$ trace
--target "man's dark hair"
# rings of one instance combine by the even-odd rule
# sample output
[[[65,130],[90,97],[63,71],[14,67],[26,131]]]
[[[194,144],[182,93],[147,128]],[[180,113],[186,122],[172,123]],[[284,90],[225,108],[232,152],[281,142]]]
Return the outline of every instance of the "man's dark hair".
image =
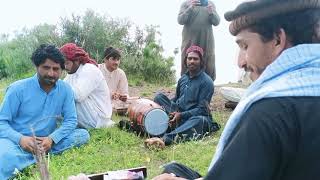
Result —
[[[257,33],[261,35],[262,41],[267,42],[276,37],[279,33],[281,28],[284,30],[293,46],[300,44],[313,43],[320,43],[319,29],[320,17],[320,13],[319,9],[307,9],[309,10],[304,10],[287,14],[284,14],[264,19],[253,25],[249,27],[249,31]]]
[[[112,47],[107,47],[104,52],[104,58],[109,59],[111,57],[115,58],[116,59],[120,59],[121,57],[120,51]]]
[[[49,59],[55,62],[55,63],[59,63],[62,69],[66,68],[65,67],[64,65],[65,61],[64,57],[57,47],[53,45],[41,44],[32,54],[31,59],[34,65],[37,67],[42,64],[47,60],[45,59]]]

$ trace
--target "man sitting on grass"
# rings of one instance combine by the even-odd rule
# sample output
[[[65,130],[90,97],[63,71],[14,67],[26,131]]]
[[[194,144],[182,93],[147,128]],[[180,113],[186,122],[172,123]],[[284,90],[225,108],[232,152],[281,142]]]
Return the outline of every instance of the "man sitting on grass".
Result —
[[[170,114],[170,119],[169,123],[170,127],[169,132],[164,134],[161,138],[151,138],[146,140],[145,143],[148,146],[156,144],[162,147],[177,142],[194,139],[199,139],[205,135],[218,130],[219,128],[217,124],[213,122],[209,106],[214,90],[214,85],[212,80],[203,70],[203,48],[196,46],[192,46],[187,49],[186,53],[185,64],[188,70],[178,81],[175,98],[171,100],[168,97],[161,93],[157,95],[154,100],[155,102],[164,107],[165,111]]]
[[[110,91],[112,102],[113,109],[116,110],[122,107],[126,107],[128,105],[125,103],[127,100],[129,95],[128,90],[128,83],[127,78],[125,72],[121,69],[119,67],[121,56],[120,52],[118,49],[111,47],[107,47],[104,52],[104,63],[100,64],[99,63],[99,68],[103,74],[106,80]]]
[[[110,96],[109,89],[105,80],[95,61],[89,57],[88,53],[87,53],[80,47],[73,43],[67,43],[60,48],[60,50],[65,57],[66,58],[65,67],[68,74],[65,78],[64,81],[68,83],[72,88],[74,92],[75,96],[76,105],[78,120],[78,126],[85,128],[92,128],[111,127],[114,123],[111,119],[112,113],[112,109]]]
[[[225,13],[225,17],[228,21],[232,21],[229,28],[232,35],[236,35],[236,41],[239,46],[238,66],[250,72],[250,78],[254,80],[230,117],[219,140],[215,155],[209,168],[209,173],[203,178],[210,180],[311,180],[320,179],[320,133],[319,129],[320,125],[320,8],[320,0],[256,0],[242,3],[233,11]],[[201,178],[199,174],[180,164],[171,164],[165,168],[167,173],[155,178],[154,180],[194,179]]]
[[[56,47],[52,45],[42,45],[34,51],[31,58],[37,72],[33,77],[21,80],[14,83],[9,86],[6,92],[0,111],[0,179],[5,180],[13,176],[16,169],[21,170],[30,165],[36,162],[35,158],[35,154],[44,154],[47,152],[54,153],[58,153],[75,146],[81,146],[89,140],[89,135],[87,131],[83,129],[76,129],[77,124],[77,120],[74,97],[71,87],[67,84],[59,79],[64,68],[64,57]],[[57,126],[58,120],[62,121],[60,126]]]

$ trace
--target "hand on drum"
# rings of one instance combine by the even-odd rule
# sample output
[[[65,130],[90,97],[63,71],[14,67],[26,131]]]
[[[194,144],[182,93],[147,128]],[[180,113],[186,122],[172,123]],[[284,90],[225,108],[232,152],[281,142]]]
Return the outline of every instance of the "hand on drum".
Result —
[[[126,102],[128,97],[128,95],[124,94],[122,94],[115,92],[113,93],[112,94],[112,99],[115,100],[119,99],[120,100],[124,102]]]
[[[179,112],[173,112],[169,114],[169,120],[170,118],[169,122],[169,126],[171,127],[174,126],[180,121],[181,117],[181,113]]]

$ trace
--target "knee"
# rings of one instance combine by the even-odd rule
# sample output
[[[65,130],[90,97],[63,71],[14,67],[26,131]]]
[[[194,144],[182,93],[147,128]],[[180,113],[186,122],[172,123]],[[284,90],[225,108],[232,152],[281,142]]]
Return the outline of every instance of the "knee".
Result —
[[[182,166],[178,163],[174,162],[170,162],[170,163],[165,165],[164,168],[163,174],[164,173],[175,173],[177,172],[177,168],[178,169]]]
[[[161,101],[166,97],[163,93],[159,93],[155,96],[154,101],[155,102],[159,104],[159,102],[163,102]]]
[[[83,140],[83,143],[87,143],[90,139],[90,135],[88,131],[84,129],[81,129],[82,132],[81,132]]]
[[[77,142],[78,142],[77,146],[80,146],[87,143],[90,139],[90,135],[88,131],[85,129],[78,129],[76,130]]]

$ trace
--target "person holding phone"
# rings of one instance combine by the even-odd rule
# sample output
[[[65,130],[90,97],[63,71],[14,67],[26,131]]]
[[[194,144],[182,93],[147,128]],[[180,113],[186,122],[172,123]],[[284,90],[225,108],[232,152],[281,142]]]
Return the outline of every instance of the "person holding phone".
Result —
[[[212,1],[204,0],[186,0],[181,6],[178,16],[178,23],[183,26],[181,52],[181,75],[183,75],[187,70],[184,65],[184,61],[186,54],[186,49],[192,45],[196,45],[201,47],[205,50],[204,59],[204,70],[214,81],[216,77],[215,62],[214,43],[214,39],[212,25],[216,26],[220,23],[220,18],[216,11],[215,5]]]

